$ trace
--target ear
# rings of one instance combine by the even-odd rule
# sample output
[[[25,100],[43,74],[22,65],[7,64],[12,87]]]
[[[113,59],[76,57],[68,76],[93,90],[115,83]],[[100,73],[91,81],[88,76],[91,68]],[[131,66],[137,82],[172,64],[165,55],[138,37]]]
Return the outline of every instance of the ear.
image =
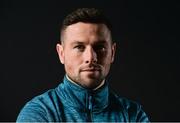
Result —
[[[63,44],[59,44],[59,42],[56,46],[56,49],[61,63],[64,64],[64,49]]]
[[[116,43],[113,43],[112,46],[111,50],[112,50],[111,63],[115,62],[114,61],[115,54],[116,50]]]

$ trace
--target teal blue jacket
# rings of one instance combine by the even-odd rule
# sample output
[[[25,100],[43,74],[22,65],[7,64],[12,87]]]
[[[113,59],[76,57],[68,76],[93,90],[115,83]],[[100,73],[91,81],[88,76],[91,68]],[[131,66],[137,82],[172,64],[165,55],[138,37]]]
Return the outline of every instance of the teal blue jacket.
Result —
[[[20,113],[17,119],[17,122],[74,122],[149,122],[149,120],[142,108],[138,103],[134,102],[122,97],[118,96],[110,90],[107,81],[103,86],[98,89],[94,91],[86,89],[69,81],[65,76],[63,82],[56,88],[48,91],[41,95],[34,98],[26,104]]]

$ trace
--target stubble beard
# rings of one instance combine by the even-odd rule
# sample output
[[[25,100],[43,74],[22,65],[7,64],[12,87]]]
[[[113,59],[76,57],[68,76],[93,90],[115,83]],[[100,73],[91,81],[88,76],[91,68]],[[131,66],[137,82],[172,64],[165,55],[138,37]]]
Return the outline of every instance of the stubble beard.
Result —
[[[77,74],[79,75],[74,76],[70,76],[68,75],[70,78],[72,80],[79,85],[85,88],[89,89],[93,89],[100,85],[103,81],[105,79],[105,75],[102,75],[101,71],[99,74],[100,74],[98,78],[98,76],[89,75],[85,75],[87,76],[82,75],[81,71],[80,73]]]

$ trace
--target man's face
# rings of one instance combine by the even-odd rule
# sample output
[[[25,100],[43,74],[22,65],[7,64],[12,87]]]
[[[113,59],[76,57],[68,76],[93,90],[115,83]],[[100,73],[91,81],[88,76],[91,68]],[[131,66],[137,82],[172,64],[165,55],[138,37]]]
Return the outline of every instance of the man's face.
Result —
[[[91,89],[96,87],[101,84],[101,83],[105,78],[109,72],[110,66],[114,59],[116,44],[112,44],[111,40],[111,36],[110,32],[107,27],[103,24],[97,24],[78,22],[67,27],[64,32],[63,35],[63,43],[61,44],[57,44],[57,50],[61,63],[64,64],[66,73],[70,79],[71,79],[78,84],[86,88],[90,88]]]

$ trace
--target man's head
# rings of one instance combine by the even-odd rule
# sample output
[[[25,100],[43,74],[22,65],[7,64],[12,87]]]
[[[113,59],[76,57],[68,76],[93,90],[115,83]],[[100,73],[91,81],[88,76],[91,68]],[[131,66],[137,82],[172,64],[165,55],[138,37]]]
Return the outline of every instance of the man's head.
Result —
[[[83,8],[75,11],[67,16],[63,22],[63,24],[61,30],[61,44],[57,44],[57,50],[61,63],[64,64],[66,73],[70,79],[71,79],[78,84],[86,88],[92,89],[96,87],[101,84],[101,83],[105,78],[109,72],[110,66],[114,59],[116,44],[112,42],[111,33],[110,28],[111,30],[111,25],[110,25],[108,20],[107,19],[99,10],[92,8]]]

